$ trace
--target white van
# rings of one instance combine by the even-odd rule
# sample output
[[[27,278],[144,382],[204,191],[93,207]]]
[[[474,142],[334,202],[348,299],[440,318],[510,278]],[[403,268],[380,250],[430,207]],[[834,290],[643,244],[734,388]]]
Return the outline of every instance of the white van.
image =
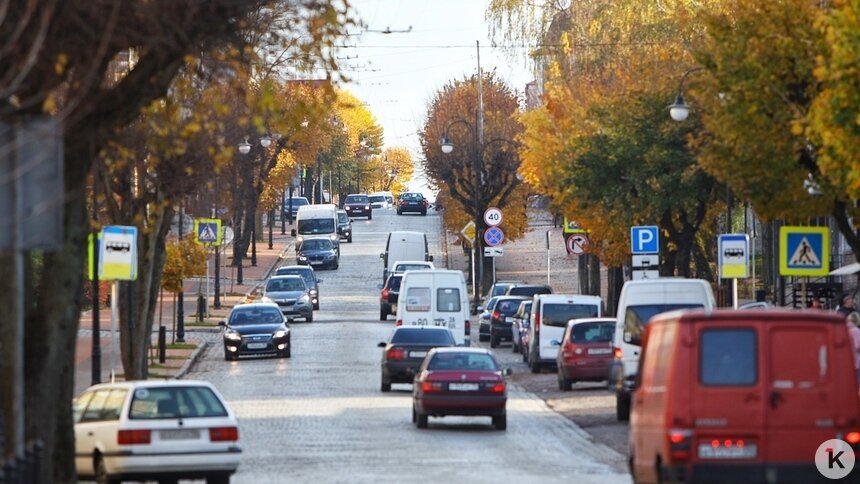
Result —
[[[553,340],[561,341],[569,319],[604,317],[604,305],[600,296],[582,295],[548,294],[538,294],[533,297],[530,319],[531,323],[529,330],[528,365],[533,373],[539,373],[542,367],[555,366],[559,346],[551,344]]]
[[[700,279],[672,278],[652,279],[627,281],[622,288],[618,303],[613,348],[615,358],[610,370],[609,381],[616,393],[616,416],[619,421],[629,420],[631,389],[636,376],[640,357],[642,337],[646,325],[653,316],[670,310],[697,309],[713,310],[716,306],[710,282]]]
[[[389,274],[394,271],[394,265],[400,261],[425,261],[432,262],[433,258],[429,252],[429,248],[426,236],[423,232],[411,231],[395,231],[389,233],[385,251],[379,255],[383,262],[383,285]]]
[[[339,244],[340,238],[338,228],[337,207],[332,204],[317,204],[315,205],[305,205],[300,207],[296,215],[296,228],[292,229],[291,233],[296,239],[295,243],[299,247],[306,236],[328,236],[331,240],[339,256],[340,252]]]
[[[383,191],[379,192],[374,192],[369,194],[368,197],[372,208],[391,208],[393,205],[393,196],[391,192],[387,191]]]
[[[401,282],[396,315],[396,326],[438,326],[447,327],[452,333],[459,346],[470,346],[470,318],[468,294],[463,271],[434,269],[432,270],[411,270],[404,273]]]

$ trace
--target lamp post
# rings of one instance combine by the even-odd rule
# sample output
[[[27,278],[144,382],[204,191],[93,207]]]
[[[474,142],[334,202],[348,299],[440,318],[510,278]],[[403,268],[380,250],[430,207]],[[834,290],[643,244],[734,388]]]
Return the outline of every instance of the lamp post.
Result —
[[[185,343],[184,337],[185,335],[184,324],[184,280],[180,279],[179,284],[180,284],[177,301],[176,316],[177,320],[176,333],[176,343]],[[180,200],[179,207],[178,239],[180,250],[180,254],[184,254],[183,245],[183,211],[182,200]],[[118,304],[117,302],[112,300],[110,304]]]

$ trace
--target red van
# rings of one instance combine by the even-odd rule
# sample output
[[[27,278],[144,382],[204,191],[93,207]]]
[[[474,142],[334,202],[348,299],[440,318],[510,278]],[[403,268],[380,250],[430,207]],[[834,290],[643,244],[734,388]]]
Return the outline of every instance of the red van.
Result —
[[[828,439],[842,439],[856,448],[860,438],[860,402],[851,346],[844,318],[831,312],[777,310],[674,311],[655,316],[646,328],[633,400],[630,429],[630,468],[635,482],[828,482],[816,469],[814,458],[818,446]]]

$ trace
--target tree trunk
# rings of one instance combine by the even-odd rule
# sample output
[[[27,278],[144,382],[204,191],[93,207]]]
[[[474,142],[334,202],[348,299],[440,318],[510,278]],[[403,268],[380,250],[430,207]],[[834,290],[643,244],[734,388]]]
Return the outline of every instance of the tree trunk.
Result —
[[[606,314],[609,315],[615,315],[620,294],[622,288],[624,283],[623,268],[621,267],[611,267],[607,269],[608,281],[608,288]]]

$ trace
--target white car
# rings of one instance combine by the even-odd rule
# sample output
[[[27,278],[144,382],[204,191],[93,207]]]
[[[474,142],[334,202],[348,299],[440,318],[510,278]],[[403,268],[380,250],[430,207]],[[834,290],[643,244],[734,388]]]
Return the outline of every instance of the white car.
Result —
[[[73,400],[75,444],[75,463],[78,476],[83,479],[93,479],[100,483],[118,483],[124,480],[152,480],[205,479],[209,483],[228,483],[239,465],[241,453],[237,420],[216,388],[210,382],[187,380],[149,380],[98,384],[87,389]]]

